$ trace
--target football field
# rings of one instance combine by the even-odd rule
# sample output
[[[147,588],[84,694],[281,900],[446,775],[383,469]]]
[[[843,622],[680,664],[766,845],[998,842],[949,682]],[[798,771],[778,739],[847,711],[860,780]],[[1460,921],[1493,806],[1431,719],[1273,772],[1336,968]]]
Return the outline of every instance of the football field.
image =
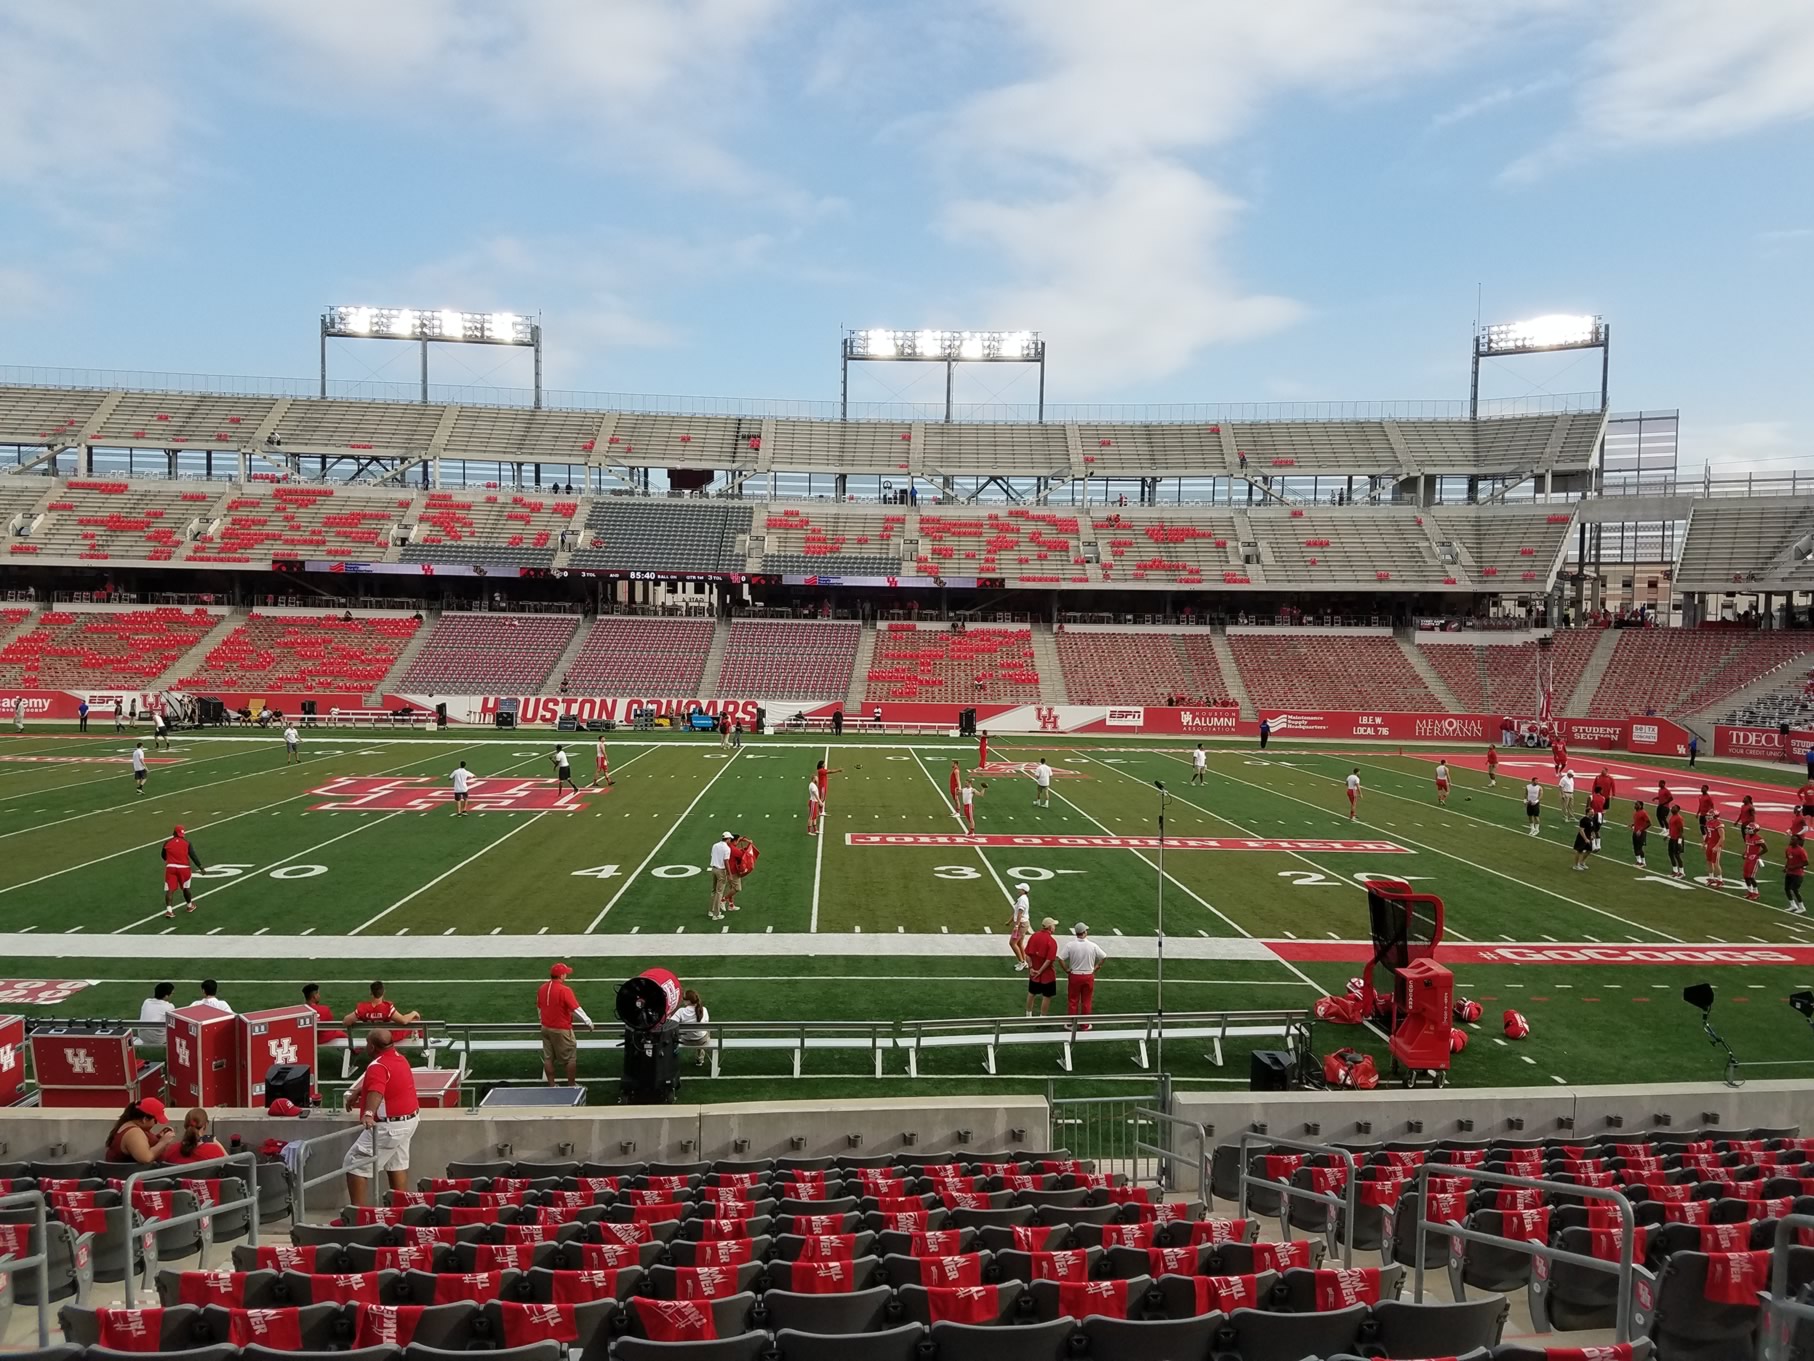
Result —
[[[309,980],[342,1015],[381,977],[395,1001],[436,1021],[534,1021],[532,992],[554,958],[572,961],[582,1002],[600,1019],[624,977],[663,964],[702,992],[716,1020],[985,1018],[1020,1014],[1026,993],[1005,940],[1013,885],[1028,885],[1035,920],[1085,921],[1110,958],[1097,982],[1098,1012],[1147,1012],[1156,1004],[1155,921],[1163,888],[1166,1011],[1303,1006],[1343,987],[1368,956],[1365,881],[1394,876],[1443,898],[1457,991],[1486,1008],[1451,1079],[1465,1085],[1707,1080],[1721,1072],[1681,986],[1714,982],[1722,1032],[1761,1078],[1814,1073],[1814,1037],[1784,999],[1814,981],[1814,923],[1784,911],[1779,862],[1795,769],[1618,759],[1618,797],[1592,868],[1576,873],[1545,755],[1508,753],[1491,789],[1475,752],[1212,745],[1205,784],[1191,785],[1190,742],[1016,738],[992,743],[972,836],[956,817],[948,793],[952,761],[976,765],[973,740],[762,735],[729,754],[706,735],[625,732],[609,738],[613,787],[592,789],[592,744],[584,735],[474,730],[408,734],[320,728],[303,733],[301,764],[289,766],[275,733],[231,730],[182,735],[152,758],[146,794],[134,795],[127,736],[35,731],[0,742],[0,972],[13,981],[87,980],[69,1001],[19,1008],[29,1015],[132,1016],[155,980],[173,979],[182,1003],[205,974],[239,1010],[291,1002]],[[1633,866],[1627,826],[1633,796],[1653,797],[1659,776],[1685,797],[1705,779],[1727,813],[1750,791],[1770,832],[1761,903],[1743,901],[1736,853],[1726,855],[1726,889],[1668,878],[1661,836],[1651,835],[1648,872]],[[1057,1071],[1051,1047],[1003,1050],[999,1077],[984,1079],[972,1049],[925,1056],[917,1080],[892,1056],[883,1082],[891,1094],[960,1091],[983,1080],[1037,1087]],[[710,921],[710,848],[725,830],[751,836],[762,853],[732,916]],[[160,846],[180,822],[208,868],[194,879],[199,911],[165,919]],[[789,1071],[781,1054],[728,1055],[723,1078],[689,1084],[690,1099],[751,1099]],[[815,1054],[788,1096],[875,1090],[864,1054]],[[1168,1044],[1165,1064],[1181,1084],[1246,1085],[1244,1050],[1216,1067],[1198,1042]],[[1135,1075],[1130,1046],[1080,1045],[1077,1073],[1102,1078]],[[820,759],[834,769],[823,836],[805,835],[807,780]],[[1546,786],[1542,837],[1526,836],[1522,784],[1534,770]],[[449,773],[463,759],[476,776],[472,815],[452,817]],[[1367,1029],[1319,1025],[1317,1047],[1384,1048]],[[568,744],[580,793],[556,794],[549,757],[557,740]],[[1036,808],[1027,767],[1043,754],[1055,769],[1049,808]],[[1431,771],[1439,753],[1455,765],[1450,803],[1437,806]],[[1500,1039],[1500,1012],[1514,1006],[1532,1021],[1529,1040]],[[532,1058],[488,1058],[497,1075],[528,1076]],[[1343,780],[1358,765],[1364,792],[1351,823]],[[588,1076],[614,1077],[611,1058],[588,1051]],[[1168,787],[1160,874],[1157,780]],[[1600,757],[1577,755],[1583,798]],[[1706,872],[1691,840],[1689,874]]]

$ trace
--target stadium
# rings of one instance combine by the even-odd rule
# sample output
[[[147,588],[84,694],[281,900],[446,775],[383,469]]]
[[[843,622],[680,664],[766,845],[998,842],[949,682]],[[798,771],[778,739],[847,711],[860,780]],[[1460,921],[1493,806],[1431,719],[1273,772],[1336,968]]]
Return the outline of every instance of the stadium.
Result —
[[[1814,801],[1814,475],[1684,446],[1695,409],[1624,403],[1681,378],[1614,309],[1474,321],[1467,355],[1371,340],[1351,315],[1301,321],[1306,368],[1353,348],[1465,398],[1320,400],[1162,401],[1123,375],[1095,320],[1121,298],[1029,288],[1028,329],[839,326],[835,401],[585,391],[610,308],[498,311],[496,283],[534,252],[498,244],[378,297],[323,308],[304,337],[319,371],[294,380],[98,366],[132,344],[95,334],[96,367],[55,368],[21,329],[0,386],[0,1345],[43,1360],[422,1361],[478,1350],[520,1361],[1146,1360],[1792,1361],[1814,1350],[1814,927],[1800,898]],[[763,382],[800,333],[724,294],[722,350]],[[853,209],[774,196],[756,258]],[[631,262],[710,277],[738,252],[675,235]],[[595,286],[601,265],[551,249],[526,276],[556,291]],[[202,323],[160,324],[158,354],[222,353]],[[1159,290],[1127,289],[1141,339],[1179,318]],[[1507,89],[1436,115],[1425,138],[1528,95]],[[928,269],[904,322],[965,295]],[[1148,224],[1130,213],[1103,234],[1132,257]],[[902,305],[864,255],[865,307]],[[947,238],[989,204],[948,207]],[[1178,347],[1239,349],[1239,329]]]

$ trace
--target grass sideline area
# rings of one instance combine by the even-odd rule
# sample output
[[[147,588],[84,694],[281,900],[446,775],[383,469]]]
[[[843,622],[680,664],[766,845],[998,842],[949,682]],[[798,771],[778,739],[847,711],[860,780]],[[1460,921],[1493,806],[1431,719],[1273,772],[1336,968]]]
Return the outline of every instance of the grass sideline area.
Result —
[[[181,733],[134,796],[127,736],[34,729],[0,742],[0,972],[14,980],[93,979],[70,1000],[26,1015],[132,1016],[154,980],[172,978],[184,1003],[205,973],[240,1010],[292,1002],[310,980],[342,1014],[381,976],[399,1004],[443,1021],[533,1020],[533,990],[552,958],[569,957],[583,1004],[605,1018],[617,983],[651,964],[670,967],[703,993],[716,1019],[884,1019],[1020,1015],[1026,990],[1005,942],[1011,885],[1028,883],[1035,919],[1086,920],[1110,957],[1097,986],[1097,1011],[1148,1011],[1154,1006],[1155,849],[1160,779],[1170,788],[1164,879],[1167,1011],[1304,1006],[1344,985],[1366,956],[1365,878],[1399,876],[1445,900],[1456,989],[1487,1009],[1450,1079],[1461,1086],[1715,1079],[1720,1068],[1680,987],[1711,980],[1721,992],[1716,1020],[1741,1056],[1780,1078],[1814,1073],[1814,1039],[1783,999],[1814,981],[1814,923],[1783,911],[1775,829],[1760,904],[1744,902],[1731,852],[1724,891],[1635,869],[1628,850],[1630,798],[1665,777],[1682,797],[1707,780],[1728,813],[1751,791],[1768,827],[1780,826],[1800,768],[1606,756],[1620,787],[1601,855],[1576,874],[1544,753],[1508,752],[1490,789],[1476,750],[1275,743],[1269,751],[1211,742],[1206,785],[1189,786],[1191,741],[1017,737],[992,741],[974,839],[962,835],[946,794],[951,761],[975,765],[976,743],[949,738],[755,736],[728,755],[711,736],[625,733],[609,737],[614,787],[555,799],[549,753],[565,742],[581,782],[592,779],[592,742],[584,734],[307,730],[296,766],[274,732]],[[688,1078],[688,1100],[749,1099],[785,1079],[789,1098],[875,1093],[867,1053],[814,1054],[797,1082],[783,1053],[732,1054],[719,1081]],[[925,1055],[917,1081],[890,1055],[887,1095],[947,1094],[1002,1084],[1033,1092],[1057,1073],[1054,1048],[1003,1049],[996,1078],[982,1075],[975,1049]],[[709,922],[707,855],[722,830],[749,833],[763,852],[735,916]],[[195,880],[200,911],[164,920],[160,845],[180,821],[210,870]],[[1168,1043],[1165,1064],[1181,1085],[1245,1086],[1244,1046],[1215,1068],[1199,1042]],[[1126,1045],[1078,1046],[1077,1082],[1145,1081]],[[835,767],[824,836],[805,836],[806,779],[819,759]],[[473,816],[451,817],[448,772],[463,758],[479,778]],[[1525,836],[1522,788],[1531,770],[1546,784],[1543,836]],[[1044,754],[1055,768],[1050,808],[1035,808],[1023,766]],[[1384,1050],[1367,1030],[1323,1025],[1316,1044]],[[476,1075],[528,1077],[533,1058],[492,1055]],[[1528,1041],[1500,1039],[1499,1013],[1513,1006],[1532,1020]],[[1455,767],[1449,806],[1437,806],[1431,771],[1440,754]],[[1361,819],[1349,823],[1342,780],[1361,767]],[[588,1052],[585,1076],[615,1077],[611,1055]],[[1577,754],[1582,800],[1603,755]],[[1651,835],[1650,869],[1667,864],[1659,835]]]

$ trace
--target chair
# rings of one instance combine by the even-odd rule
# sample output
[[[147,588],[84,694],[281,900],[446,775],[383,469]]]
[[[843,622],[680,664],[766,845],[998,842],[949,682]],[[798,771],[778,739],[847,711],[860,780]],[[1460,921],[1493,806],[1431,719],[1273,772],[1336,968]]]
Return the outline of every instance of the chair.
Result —
[[[46,1223],[46,1242],[39,1242],[34,1221],[28,1234],[24,1255],[36,1255],[41,1251],[46,1252],[49,1298],[44,1304],[72,1298],[77,1305],[85,1305],[94,1279],[91,1254],[79,1252],[79,1236],[70,1226],[53,1220]],[[31,1270],[12,1273],[14,1296],[18,1304],[38,1305],[38,1272]],[[24,1211],[0,1213],[0,1223],[27,1223]]]
[[[1068,1308],[1064,1288],[1057,1281],[1041,1280],[1030,1282],[1026,1290],[1032,1306],[1032,1317],[1041,1323],[1067,1316],[1077,1318],[1101,1316],[1115,1318],[1157,1316],[1162,1314],[1162,1298],[1155,1289],[1152,1277],[1142,1275],[1121,1280],[1103,1280],[1090,1283],[1092,1291],[1101,1292],[1102,1298],[1079,1309],[1074,1303]]]
[[[716,1260],[710,1256],[710,1249],[722,1246],[720,1242],[704,1243],[695,1240],[676,1238],[667,1246],[674,1266],[706,1265]],[[770,1256],[771,1246],[777,1241],[768,1235],[747,1239],[750,1260],[764,1260]],[[738,1240],[727,1240],[734,1243]]]
[[[1509,1304],[1503,1294],[1454,1303],[1426,1300],[1423,1304],[1397,1300],[1383,1300],[1373,1307],[1373,1321],[1377,1329],[1375,1343],[1387,1357],[1459,1356],[1474,1350],[1497,1346],[1509,1313]]]
[[[1563,1261],[1550,1262],[1547,1282],[1538,1277],[1531,1282],[1530,1304],[1534,1323],[1541,1329],[1548,1327],[1568,1331],[1609,1328],[1615,1326],[1618,1302],[1618,1276],[1616,1270],[1600,1270]],[[1563,1227],[1555,1237],[1556,1247],[1585,1256],[1594,1256],[1593,1230],[1583,1227]],[[1679,1244],[1680,1250],[1692,1250],[1699,1242],[1698,1226],[1682,1225],[1665,1227],[1685,1229],[1687,1241]],[[1653,1279],[1639,1258],[1633,1268],[1643,1280]],[[1608,1259],[1609,1266],[1616,1266],[1616,1259]]]
[[[1242,1361],[1299,1361],[1307,1357],[1327,1357],[1356,1350],[1369,1314],[1367,1305],[1358,1304],[1339,1310],[1314,1313],[1274,1313],[1251,1309],[1237,1309],[1227,1316],[1227,1327],[1234,1341],[1224,1349],[1238,1354]]]
[[[1252,1276],[1215,1278],[1167,1275],[1157,1278],[1156,1287],[1160,1294],[1166,1316],[1170,1318],[1195,1317],[1217,1312],[1233,1312],[1226,1307],[1230,1299],[1223,1299],[1218,1308],[1217,1297],[1232,1286],[1239,1287],[1239,1298],[1254,1300],[1253,1305],[1241,1304],[1237,1308],[1257,1310],[1267,1308],[1278,1278],[1275,1272],[1262,1272]],[[1198,1308],[1199,1281],[1223,1283],[1215,1287],[1203,1286],[1210,1299],[1207,1306]]]
[[[208,1345],[209,1339],[201,1327],[201,1310],[194,1306],[178,1305],[155,1311],[141,1309],[66,1307],[58,1311],[58,1321],[66,1342],[90,1348],[107,1347],[120,1351],[180,1351]],[[143,1349],[137,1345],[148,1326],[157,1328],[156,1346]]]
[[[240,1361],[398,1361],[403,1354],[397,1348],[383,1345],[345,1350],[323,1351],[285,1351],[255,1344],[243,1347],[238,1354]],[[488,1353],[488,1358],[500,1356],[504,1353]]]
[[[1660,1354],[1683,1361],[1744,1361],[1756,1353],[1756,1334],[1760,1311],[1755,1301],[1729,1304],[1705,1298],[1710,1259],[1707,1253],[1683,1252],[1670,1257],[1657,1277],[1653,1318],[1649,1333]],[[1814,1278],[1814,1248],[1789,1247],[1788,1282],[1791,1292]]]
[[[847,1335],[826,1335],[791,1329],[780,1329],[774,1335],[774,1346],[779,1361],[850,1361],[854,1341]],[[886,1330],[863,1334],[858,1345],[863,1361],[918,1361],[920,1347],[925,1336],[925,1329],[915,1322]]]
[[[948,1223],[955,1227],[981,1229],[985,1227],[1027,1225],[1034,1223],[1038,1213],[1031,1205],[1005,1208],[977,1209],[954,1209],[949,1212]],[[1119,1211],[1120,1207],[1103,1207]]]
[[[227,1273],[200,1271],[159,1270],[155,1281],[159,1302],[167,1307],[183,1304],[201,1305],[215,1303],[244,1308],[264,1308],[283,1307],[294,1303],[280,1287],[278,1273],[269,1270]]]
[[[682,1284],[681,1268],[658,1264],[649,1269],[647,1277],[647,1293],[657,1299],[695,1298],[678,1294]],[[722,1298],[748,1292],[754,1289],[758,1280],[764,1273],[764,1264],[755,1260],[719,1269],[728,1277],[726,1293],[712,1298]],[[711,1268],[696,1268],[703,1273]]]
[[[822,1237],[826,1235],[808,1236],[784,1233],[774,1240],[775,1258],[784,1261],[798,1260],[807,1251],[810,1237]],[[876,1244],[876,1234],[864,1230],[852,1235],[852,1257],[868,1256],[874,1252]]]
[[[395,1293],[398,1302],[414,1305],[428,1306],[465,1301],[482,1302],[493,1299],[531,1299],[526,1273],[513,1269],[501,1269],[493,1272],[479,1273],[436,1272],[413,1270],[403,1273]]]
[[[893,1292],[884,1284],[850,1293],[825,1295],[798,1293],[779,1287],[768,1290],[760,1299],[760,1325],[772,1332],[790,1330],[809,1334],[828,1335],[880,1333],[888,1319]]]
[[[756,1296],[748,1292],[735,1295],[698,1303],[709,1304],[713,1320],[713,1328],[718,1337],[734,1337],[752,1331]],[[628,1329],[622,1337],[648,1339],[648,1326],[640,1311],[644,1308],[658,1309],[663,1302],[637,1296],[629,1301],[623,1315]]]
[[[1075,1321],[1065,1316],[1052,1322],[1003,1327],[942,1322],[931,1325],[930,1336],[940,1361],[1066,1361],[1070,1354],[1070,1340],[1077,1330]]]
[[[8,1353],[8,1361],[82,1361],[85,1349],[79,1346],[68,1344],[53,1344],[47,1348],[12,1351]]]
[[[563,1349],[560,1343],[551,1339],[516,1347],[483,1351],[484,1361],[562,1361]],[[472,1356],[471,1352],[450,1350],[412,1342],[401,1354],[401,1361],[464,1361]],[[392,1349],[370,1348],[357,1351],[331,1354],[333,1361],[381,1361],[388,1355],[394,1361],[399,1355]],[[301,1361],[296,1354],[272,1354],[271,1361]]]
[[[926,1288],[918,1285],[903,1285],[896,1290],[903,1317],[913,1322],[931,1327],[931,1301]],[[1025,1287],[1021,1282],[1002,1282],[997,1287],[997,1324],[1004,1323],[1016,1316]]]
[[[1089,1316],[1081,1321],[1081,1330],[1087,1341],[1091,1361],[1206,1361],[1211,1356],[1216,1335],[1225,1322],[1222,1314],[1213,1313],[1202,1316],[1148,1321],[1117,1319],[1101,1316]]]
[[[611,1355],[619,1361],[758,1361],[769,1348],[769,1337],[763,1332],[752,1332],[740,1335],[709,1340],[677,1342],[657,1342],[631,1337],[618,1338],[611,1346]]]
[[[884,1277],[889,1285],[898,1289],[910,1285],[918,1287],[928,1283],[928,1276],[923,1264],[941,1259],[908,1257],[899,1255],[891,1255],[882,1259],[881,1266]],[[979,1259],[979,1277],[986,1280],[989,1276],[993,1256],[985,1251],[973,1255]],[[931,1282],[937,1284],[937,1277],[931,1277]]]
[[[749,1173],[766,1174],[775,1170],[776,1160],[767,1158],[746,1160],[722,1159],[714,1160],[710,1166],[710,1174],[736,1174]]]
[[[1001,1279],[1009,1279],[1031,1282],[1037,1279],[1035,1273],[1036,1265],[1034,1255],[1027,1252],[1008,1249],[993,1254],[994,1264]],[[1084,1262],[1083,1275],[1085,1279],[1093,1277],[1104,1252],[1099,1248],[1072,1250],[1082,1255]]]
[[[1571,1352],[1572,1349],[1560,1348],[1552,1350],[1519,1343],[1505,1343],[1494,1347],[1490,1354],[1491,1361],[1550,1361],[1555,1352]],[[1650,1338],[1640,1337],[1621,1345],[1630,1349],[1629,1355],[1624,1361],[1650,1361],[1654,1345]],[[1618,1350],[1610,1343],[1604,1349],[1609,1353],[1614,1353]],[[1614,1357],[1609,1356],[1608,1361],[1615,1361]]]
[[[979,1241],[978,1230],[952,1230],[959,1236],[956,1251],[961,1254],[975,1252],[981,1247],[993,1250],[995,1246],[1012,1246],[1012,1230],[989,1229]],[[874,1250],[880,1255],[911,1255],[912,1234],[894,1231],[883,1231],[875,1234]],[[987,1234],[997,1235],[997,1244],[990,1244]]]
[[[370,1246],[386,1245],[391,1239],[388,1228],[382,1225],[364,1225],[360,1226],[295,1224],[290,1231],[291,1240],[298,1245],[332,1245],[342,1247],[355,1244]]]
[[[1337,1276],[1335,1270],[1294,1268],[1284,1272],[1273,1292],[1272,1307],[1283,1312],[1313,1312],[1323,1307],[1319,1299],[1320,1287],[1330,1284]],[[1402,1287],[1404,1267],[1394,1266],[1357,1268],[1366,1285],[1376,1289],[1375,1299],[1382,1302],[1396,1298]]]
[[[493,1179],[510,1175],[512,1164],[501,1160],[484,1160],[482,1161],[450,1161],[446,1166],[445,1175],[451,1179]]]
[[[560,1160],[552,1162],[515,1162],[506,1176],[531,1180],[557,1179],[580,1176],[580,1163],[570,1160]]]
[[[802,1260],[790,1262],[776,1260],[767,1263],[765,1271],[771,1287],[775,1289],[808,1293],[815,1289],[820,1293],[841,1293],[867,1290],[881,1283],[880,1261],[872,1255],[841,1261],[832,1260],[824,1261]]]
[[[691,1162],[681,1163],[651,1162],[646,1165],[645,1171],[648,1176],[701,1176],[712,1170],[712,1163],[702,1160]]]
[[[401,1272],[379,1271],[351,1276],[335,1276],[286,1271],[281,1275],[280,1288],[291,1305],[302,1306],[322,1303],[345,1304],[359,1300],[388,1304],[409,1303],[403,1296]]]
[[[990,1225],[979,1229],[959,1229],[963,1239],[990,1251],[1015,1250],[1017,1231],[1013,1227]],[[1069,1226],[1061,1224],[1045,1229],[1038,1250],[1052,1251],[1061,1250],[1070,1245],[1072,1234]],[[908,1239],[907,1235],[890,1234],[883,1237],[900,1239],[904,1242]],[[906,1246],[894,1250],[907,1252]],[[1099,1243],[1079,1246],[1099,1246]]]
[[[537,1268],[524,1275],[516,1295],[501,1293],[499,1298],[517,1298],[540,1303],[549,1303],[575,1292],[574,1288],[563,1284],[562,1277],[577,1278],[587,1273],[565,1272]],[[615,1298],[621,1301],[640,1292],[646,1273],[641,1266],[625,1266],[610,1271],[611,1293],[606,1295],[599,1284],[582,1282],[579,1291],[590,1292],[592,1298]]]

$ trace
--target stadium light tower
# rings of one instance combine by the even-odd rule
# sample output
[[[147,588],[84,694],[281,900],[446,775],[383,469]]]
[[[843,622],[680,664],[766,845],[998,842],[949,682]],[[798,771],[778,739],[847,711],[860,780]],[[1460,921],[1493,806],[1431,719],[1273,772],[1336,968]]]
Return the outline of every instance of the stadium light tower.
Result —
[[[1609,397],[1609,350],[1610,328],[1600,316],[1549,315],[1518,322],[1489,325],[1475,330],[1470,398],[1470,419],[1478,419],[1480,361],[1487,358],[1579,349],[1598,349],[1602,352],[1601,411],[1607,410]]]
[[[958,363],[1017,363],[1037,365],[1039,372],[1038,418],[1042,422],[1045,381],[1045,345],[1037,332],[861,329],[845,331],[841,346],[840,419],[848,419],[848,368],[853,361],[932,362],[945,364],[945,423],[953,420],[953,374]]]
[[[528,315],[511,312],[468,312],[449,309],[426,309],[361,306],[329,306],[320,318],[320,396],[327,396],[327,342],[330,337],[414,341],[421,344],[421,401],[428,404],[428,348],[431,342],[520,346],[534,349],[533,406],[542,408],[542,332],[538,321]]]

